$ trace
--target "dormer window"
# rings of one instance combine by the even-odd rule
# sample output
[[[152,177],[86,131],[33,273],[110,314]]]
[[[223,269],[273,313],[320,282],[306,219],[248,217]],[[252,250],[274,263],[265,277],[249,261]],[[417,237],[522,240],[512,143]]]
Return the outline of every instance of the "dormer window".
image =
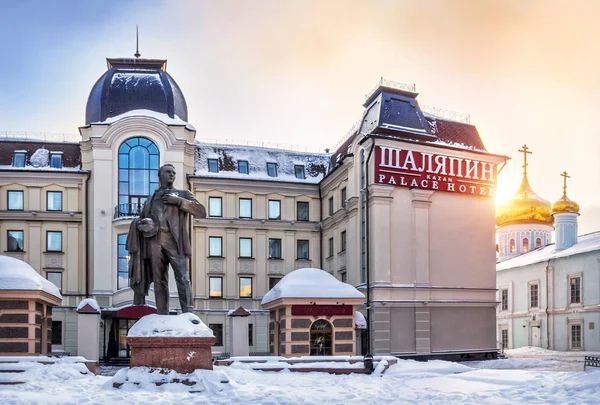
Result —
[[[248,161],[243,160],[239,160],[238,163],[238,172],[242,174],[249,174]]]
[[[218,163],[218,159],[208,159],[208,171],[211,173],[218,173],[219,171]]]
[[[13,167],[25,167],[26,153],[25,151],[15,151],[13,155]]]
[[[267,173],[269,177],[277,177],[277,165],[278,164],[269,162],[268,164],[267,162]]]
[[[50,152],[50,167],[53,168],[62,168],[63,164],[63,156],[62,152]]]
[[[305,179],[305,169],[303,165],[295,165],[295,177],[299,179]]]

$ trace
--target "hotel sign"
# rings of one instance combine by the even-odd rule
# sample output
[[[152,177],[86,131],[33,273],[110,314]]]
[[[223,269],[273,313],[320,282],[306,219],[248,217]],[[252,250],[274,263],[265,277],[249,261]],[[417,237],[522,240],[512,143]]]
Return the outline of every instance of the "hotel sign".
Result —
[[[292,315],[297,316],[321,316],[352,315],[353,305],[292,305]]]
[[[455,157],[382,146],[376,146],[375,153],[375,183],[422,189],[433,190],[463,194],[495,197],[496,177],[496,165],[493,163]]]

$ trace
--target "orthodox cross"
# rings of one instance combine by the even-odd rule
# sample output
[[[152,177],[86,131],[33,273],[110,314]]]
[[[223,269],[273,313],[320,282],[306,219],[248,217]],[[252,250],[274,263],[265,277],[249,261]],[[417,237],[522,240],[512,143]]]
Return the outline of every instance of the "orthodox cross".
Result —
[[[524,165],[522,166],[524,169],[524,175],[528,174],[527,173],[527,154],[531,154],[533,153],[529,151],[529,149],[525,143],[522,147],[522,149],[519,149],[518,152],[522,152],[524,155]]]
[[[567,182],[567,178],[571,178],[565,170],[561,175],[563,178],[563,195],[566,196]]]
[[[136,23],[136,53],[133,55],[137,58],[138,58],[142,55],[139,52],[139,39],[138,30],[138,26]]]

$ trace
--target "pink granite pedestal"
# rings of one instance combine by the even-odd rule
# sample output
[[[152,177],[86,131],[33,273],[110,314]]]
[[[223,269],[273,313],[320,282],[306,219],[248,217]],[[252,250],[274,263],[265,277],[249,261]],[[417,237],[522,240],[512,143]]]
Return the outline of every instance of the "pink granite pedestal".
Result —
[[[216,337],[126,337],[131,350],[131,358],[130,363],[131,367],[140,367],[163,368],[170,369],[180,373],[190,373],[197,369],[203,369],[212,370],[212,353],[211,348],[216,341]]]

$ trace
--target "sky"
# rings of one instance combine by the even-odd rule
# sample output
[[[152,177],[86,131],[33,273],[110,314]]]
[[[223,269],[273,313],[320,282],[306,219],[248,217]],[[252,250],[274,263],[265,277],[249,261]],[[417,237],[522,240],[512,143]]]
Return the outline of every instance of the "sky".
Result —
[[[85,104],[91,87],[106,69],[105,57],[132,57],[135,51],[135,25],[139,24],[141,57],[168,59],[167,69],[182,89],[187,100],[189,121],[198,129],[197,139],[276,144],[317,152],[335,146],[362,115],[365,96],[381,78],[416,85],[420,104],[469,114],[489,152],[512,157],[499,175],[498,202],[504,201],[520,186],[522,157],[517,151],[524,143],[532,150],[527,171],[533,190],[552,203],[562,195],[562,171],[570,173],[568,195],[580,204],[579,234],[600,230],[600,202],[597,197],[600,186],[600,133],[592,118],[598,114],[600,46],[596,43],[600,35],[600,1],[518,0],[487,1],[473,0],[270,1],[134,0],[127,1],[99,0],[77,1],[73,0],[0,0],[0,49],[4,58],[0,68],[0,131],[21,131],[76,134],[84,121]]]

